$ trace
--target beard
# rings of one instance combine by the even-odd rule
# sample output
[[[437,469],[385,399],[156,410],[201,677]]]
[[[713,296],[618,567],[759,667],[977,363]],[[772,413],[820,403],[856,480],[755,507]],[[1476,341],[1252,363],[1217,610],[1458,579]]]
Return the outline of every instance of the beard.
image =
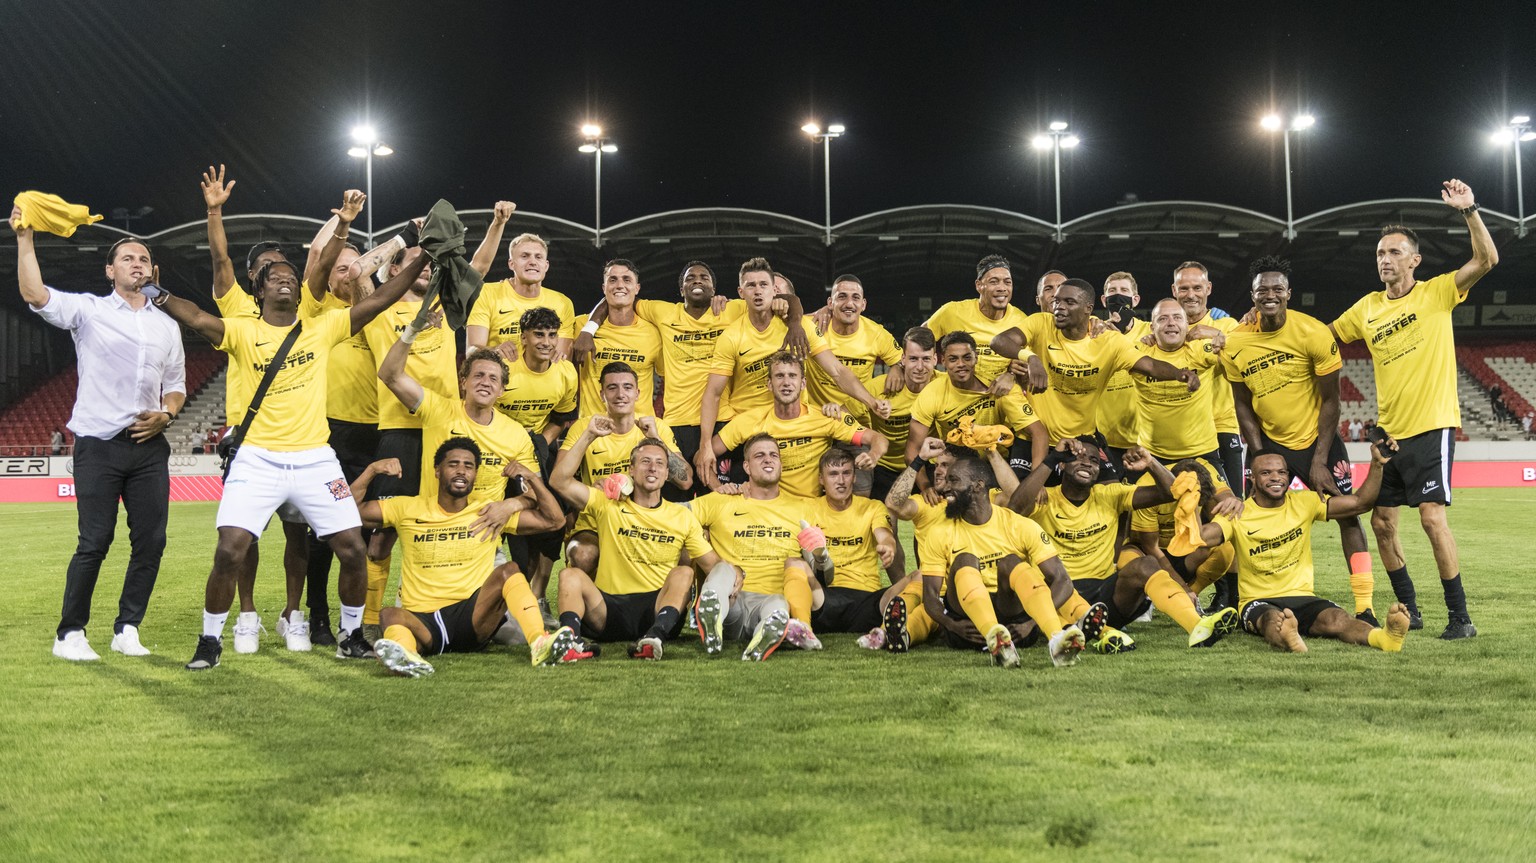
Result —
[[[957,519],[961,518],[969,507],[971,502],[969,494],[957,494],[953,501],[946,501],[945,512],[946,517],[950,519]]]

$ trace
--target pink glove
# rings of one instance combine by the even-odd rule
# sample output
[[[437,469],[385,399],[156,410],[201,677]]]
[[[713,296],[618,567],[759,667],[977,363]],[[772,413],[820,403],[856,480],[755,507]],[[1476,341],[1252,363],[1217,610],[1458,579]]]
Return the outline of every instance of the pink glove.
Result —
[[[807,552],[813,552],[826,547],[826,541],[824,533],[819,527],[812,526],[807,521],[801,520],[802,530],[797,536],[797,541],[802,549]]]
[[[617,500],[623,495],[633,494],[633,483],[631,477],[626,473],[610,475],[603,480],[602,489],[605,496],[611,500]]]

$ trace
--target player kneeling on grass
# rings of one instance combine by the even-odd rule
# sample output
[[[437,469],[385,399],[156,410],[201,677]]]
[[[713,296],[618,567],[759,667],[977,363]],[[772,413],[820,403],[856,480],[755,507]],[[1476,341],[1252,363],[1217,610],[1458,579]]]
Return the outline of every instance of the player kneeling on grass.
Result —
[[[1060,441],[1042,466],[1036,466],[1017,490],[1009,506],[1039,524],[1048,534],[1077,591],[1088,601],[1104,603],[1108,608],[1108,624],[1092,646],[1101,653],[1119,652],[1135,646],[1118,628],[1127,626],[1152,606],[1173,618],[1188,634],[1188,646],[1210,646],[1235,629],[1239,620],[1235,609],[1227,608],[1203,618],[1196,609],[1186,586],[1154,557],[1143,556],[1133,551],[1117,560],[1117,527],[1124,513],[1172,501],[1173,476],[1141,446],[1129,448],[1123,459],[1127,472],[1147,471],[1156,485],[1098,484],[1104,456],[1092,439],[1065,439]],[[1059,464],[1061,485],[1046,490],[1045,481]]]
[[[653,660],[662,659],[664,641],[677,636],[683,624],[682,610],[693,582],[693,569],[685,562],[684,553],[705,573],[721,560],[704,538],[702,525],[687,507],[662,499],[661,489],[668,479],[669,450],[663,441],[652,437],[643,438],[628,454],[628,473],[609,475],[601,489],[576,480],[575,472],[591,442],[613,433],[615,423],[608,416],[593,416],[552,472],[550,485],[593,526],[599,551],[595,578],[573,565],[559,572],[558,605],[560,623],[578,636],[588,636],[599,642],[631,641],[630,657]]]
[[[433,667],[419,655],[483,650],[509,612],[528,638],[533,665],[548,665],[580,658],[575,634],[566,628],[545,633],[538,605],[516,564],[493,565],[501,534],[546,532],[564,523],[557,500],[540,481],[519,464],[509,469],[523,478],[535,500],[534,508],[514,512],[504,525],[496,522],[490,506],[474,509],[467,504],[482,457],[477,443],[466,437],[452,437],[439,446],[432,461],[438,488],[436,497],[416,496],[364,501],[367,485],[376,475],[398,476],[402,469],[397,459],[384,459],[369,466],[351,486],[364,526],[396,528],[402,553],[401,606],[381,609],[382,636],[373,647],[382,664],[397,675],[415,677],[432,673]]]
[[[1368,474],[1357,494],[1331,496],[1311,491],[1288,491],[1292,476],[1284,454],[1261,450],[1250,461],[1253,486],[1251,502],[1238,522],[1219,516],[1201,528],[1201,537],[1209,546],[1231,540],[1237,552],[1239,601],[1243,626],[1277,648],[1298,653],[1308,650],[1303,636],[1328,637],[1389,652],[1401,651],[1410,623],[1408,608],[1402,602],[1391,605],[1384,629],[1358,619],[1334,603],[1315,595],[1311,534],[1314,522],[1353,517],[1371,510],[1376,501],[1388,455],[1382,450],[1395,451],[1396,443],[1389,438],[1383,444],[1371,444],[1372,463]]]
[[[1072,665],[1085,645],[1085,634],[1076,624],[1063,626],[1057,608],[1072,596],[1071,581],[1058,558],[1048,535],[1033,522],[991,501],[989,487],[993,479],[991,468],[978,458],[968,457],[954,461],[939,488],[946,502],[944,517],[921,534],[917,551],[924,580],[924,601],[930,615],[946,632],[951,648],[988,650],[997,666],[1017,667],[1019,662],[1014,635],[1027,645],[1042,631],[1047,637],[1051,661],[1058,666]],[[1097,616],[1100,623],[1105,610],[1100,605]],[[1053,587],[1062,593],[1059,600],[1053,596]]]
[[[725,640],[751,638],[741,659],[758,662],[767,658],[785,641],[803,649],[820,649],[820,643],[808,626],[791,616],[785,593],[786,584],[807,586],[810,570],[802,558],[798,538],[811,507],[811,501],[780,491],[781,462],[778,443],[771,435],[760,433],[742,443],[747,483],[722,485],[720,490],[694,499],[692,509],[723,561],[711,567],[699,590],[695,611],[699,633],[707,654],[719,654]]]

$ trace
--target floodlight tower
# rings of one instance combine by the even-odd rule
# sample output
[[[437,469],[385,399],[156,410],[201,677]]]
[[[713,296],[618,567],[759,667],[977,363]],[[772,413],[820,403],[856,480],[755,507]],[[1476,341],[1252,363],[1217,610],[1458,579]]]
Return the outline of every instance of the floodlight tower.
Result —
[[[830,143],[832,139],[842,136],[845,132],[845,125],[836,123],[831,124],[823,131],[817,122],[808,122],[800,128],[815,141],[823,145],[824,155],[824,188],[825,210],[824,244],[830,246],[832,241],[831,226],[830,162]]]
[[[1064,121],[1054,121],[1049,124],[1048,132],[1035,135],[1032,139],[1032,146],[1039,151],[1051,150],[1053,155],[1055,198],[1055,242],[1059,244],[1063,242],[1061,188],[1061,173],[1060,169],[1062,148],[1073,148],[1081,142],[1077,135],[1068,132],[1068,123]]]
[[[1527,141],[1536,140],[1536,132],[1532,129],[1530,115],[1517,115],[1512,118],[1505,127],[1492,134],[1492,141],[1497,145],[1511,146],[1513,150],[1517,191],[1517,236],[1524,237],[1527,232],[1523,201],[1523,185],[1520,144]]]
[[[394,152],[392,148],[380,141],[375,127],[370,124],[362,124],[351,129],[351,136],[355,145],[347,151],[349,156],[365,159],[365,202],[367,225],[367,248],[373,247],[373,217],[374,201],[372,185],[372,161],[375,156],[382,157],[390,155]]]
[[[604,137],[602,128],[598,125],[591,123],[581,125],[580,131],[585,141],[577,150],[582,153],[594,154],[595,199],[594,216],[594,243],[599,249],[602,245],[601,232],[601,162],[603,153],[616,153],[617,146]]]
[[[1289,140],[1292,132],[1299,132],[1315,125],[1315,117],[1309,114],[1299,114],[1292,119],[1288,126],[1278,114],[1268,114],[1260,120],[1261,127],[1272,132],[1280,130],[1282,134],[1284,154],[1287,216],[1285,237],[1289,241],[1293,241],[1296,235],[1294,225],[1290,152]]]

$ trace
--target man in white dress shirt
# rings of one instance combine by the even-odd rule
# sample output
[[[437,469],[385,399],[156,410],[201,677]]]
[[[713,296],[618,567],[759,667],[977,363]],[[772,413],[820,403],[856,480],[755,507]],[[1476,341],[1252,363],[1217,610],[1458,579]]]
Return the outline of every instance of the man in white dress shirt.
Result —
[[[13,209],[11,224],[18,240],[18,274],[21,296],[47,323],[70,331],[78,357],[78,395],[67,427],[75,434],[74,464],[79,540],[67,572],[62,610],[53,655],[75,661],[100,659],[85,637],[98,572],[114,538],[119,497],[127,510],[131,548],[111,648],[129,657],[147,655],[138,633],[154,585],[166,542],[169,490],[169,445],[162,433],[175,418],[185,401],[184,351],[178,325],[150,302],[142,289],[156,273],[148,246],[129,237],[111,246],[104,271],[113,291],[105,296],[61,292],[43,284],[30,229],[18,229],[19,209]]]

